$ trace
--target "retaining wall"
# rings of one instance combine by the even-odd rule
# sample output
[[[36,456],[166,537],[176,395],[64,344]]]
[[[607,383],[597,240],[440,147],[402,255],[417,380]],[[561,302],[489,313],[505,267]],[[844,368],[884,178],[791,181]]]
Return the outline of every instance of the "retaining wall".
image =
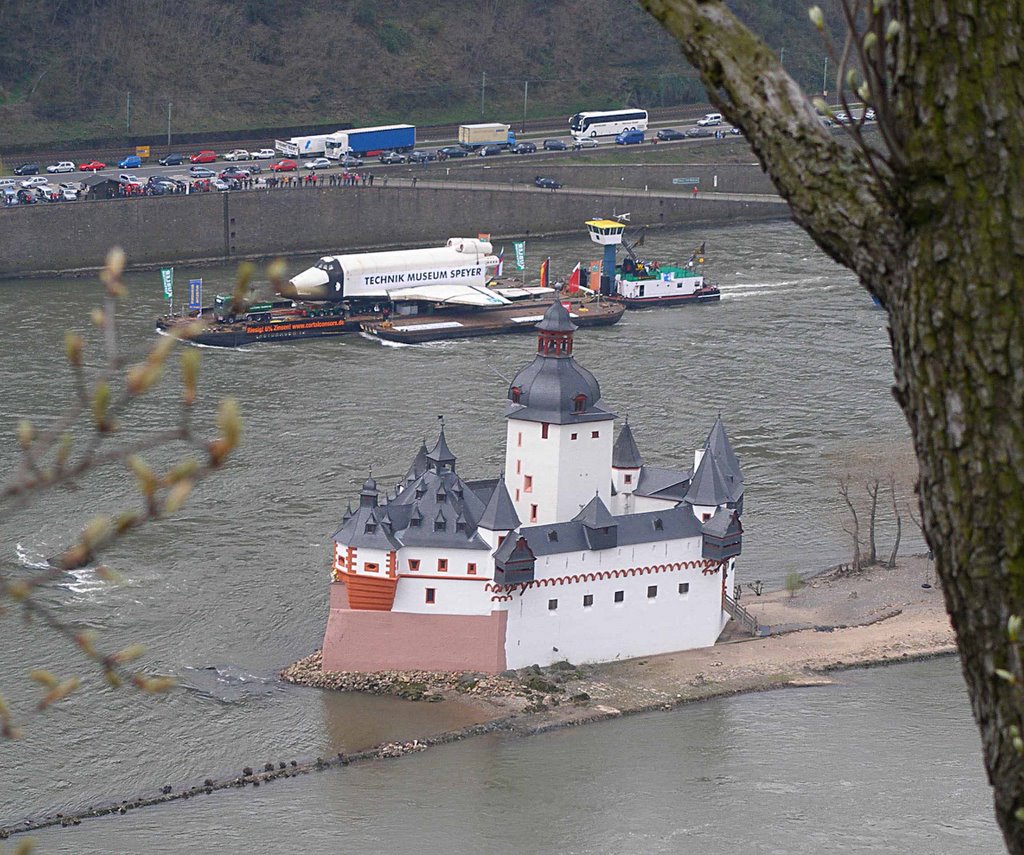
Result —
[[[788,218],[788,208],[780,203],[633,194],[569,193],[519,189],[392,187],[336,187],[238,192],[65,203],[0,210],[0,278],[50,275],[98,268],[111,245],[123,246],[133,267],[308,253],[331,253],[370,248],[435,244],[451,236],[490,232],[495,238],[580,232],[584,219],[629,211],[631,225],[711,225],[739,221]]]

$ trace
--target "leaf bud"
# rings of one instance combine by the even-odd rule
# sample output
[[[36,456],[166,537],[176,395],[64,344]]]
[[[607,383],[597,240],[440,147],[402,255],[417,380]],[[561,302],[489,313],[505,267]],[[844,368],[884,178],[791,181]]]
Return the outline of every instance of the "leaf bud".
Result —
[[[106,323],[106,314],[101,308],[93,308],[90,313],[90,319],[95,326],[102,329]]]
[[[96,548],[109,534],[111,530],[111,519],[107,516],[97,516],[87,524],[83,531],[80,542],[90,551]]]
[[[1017,680],[1014,674],[1005,669],[998,668],[994,670],[995,675],[1009,684],[1016,684]]]
[[[221,400],[217,416],[217,424],[221,432],[222,437],[230,450],[236,447],[241,437],[241,419],[237,401],[231,397]]]
[[[869,52],[874,48],[878,41],[877,36],[873,31],[869,31],[865,35],[862,42],[864,51]]]
[[[42,710],[63,699],[77,689],[80,684],[80,680],[77,676],[66,680],[55,687],[43,697],[39,703],[38,708]]]
[[[84,347],[84,341],[82,337],[76,333],[68,331],[65,336],[65,354],[70,364],[77,367],[82,365],[82,359]]]
[[[820,6],[812,6],[808,11],[809,18],[815,27],[820,31],[824,30],[824,16]]]
[[[145,653],[146,649],[145,645],[139,644],[133,644],[111,655],[111,659],[119,664],[131,662],[137,659]]]
[[[143,394],[153,386],[161,376],[162,366],[157,362],[148,362],[133,366],[128,370],[126,386],[129,394],[134,395]]]
[[[1007,633],[1010,641],[1015,642],[1019,640],[1023,621],[1020,615],[1010,615],[1007,621]]]
[[[184,403],[189,406],[195,402],[198,378],[201,360],[201,354],[199,350],[194,348],[188,348],[183,352],[181,360],[182,377],[184,389]]]
[[[885,39],[886,43],[891,42],[901,33],[902,26],[898,20],[891,20],[886,29]]]
[[[140,491],[146,499],[151,499],[156,490],[157,484],[157,479],[155,474],[145,461],[138,454],[134,454],[128,457],[127,462],[128,466],[135,476],[139,484]]]
[[[57,677],[47,670],[43,669],[34,669],[29,674],[30,679],[49,688],[56,687],[60,682]]]
[[[18,424],[17,433],[18,441],[21,448],[27,450],[31,445],[35,437],[35,430],[31,423],[27,420],[20,420]]]
[[[96,387],[93,398],[93,416],[95,425],[102,430],[107,427],[107,412],[111,398],[111,390],[109,384],[105,382],[99,382]]]
[[[164,512],[168,514],[172,514],[178,511],[183,505],[194,486],[194,482],[187,480],[183,480],[174,486],[169,493],[164,503]]]

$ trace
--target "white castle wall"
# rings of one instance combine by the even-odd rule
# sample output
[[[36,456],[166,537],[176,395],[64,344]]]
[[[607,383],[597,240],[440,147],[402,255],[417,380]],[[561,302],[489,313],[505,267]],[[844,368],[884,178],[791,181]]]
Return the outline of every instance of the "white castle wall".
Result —
[[[398,552],[397,570],[399,579],[392,611],[434,614],[488,615],[492,609],[489,592],[484,592],[484,586],[493,576],[493,561],[488,550],[416,548],[404,548]],[[409,571],[408,558],[419,559],[421,568],[417,571]],[[433,604],[426,603],[426,588],[435,589],[435,600]],[[438,572],[438,561],[441,557],[448,560],[447,572]],[[467,571],[468,562],[476,562],[476,575],[470,576]]]
[[[632,513],[642,513],[651,511],[664,510],[672,508],[676,506],[677,502],[669,500],[660,499],[634,495]]]
[[[509,612],[506,636],[506,659],[508,668],[519,668],[534,664],[546,665],[565,659],[575,663],[629,658],[713,645],[728,620],[721,607],[722,571],[706,576],[699,567],[663,572],[653,572],[613,578],[533,586],[501,605]],[[614,549],[586,555],[559,556],[537,559],[537,578],[549,579],[566,575],[568,558],[573,565],[569,575],[611,570],[646,567],[700,559],[701,537],[680,541]],[[584,595],[593,595],[593,605],[584,607]],[[623,602],[615,602],[616,591],[623,591]],[[657,587],[656,596],[648,597],[648,587]],[[680,583],[689,585],[685,593],[678,592]],[[549,600],[557,600],[557,609],[549,609]]]

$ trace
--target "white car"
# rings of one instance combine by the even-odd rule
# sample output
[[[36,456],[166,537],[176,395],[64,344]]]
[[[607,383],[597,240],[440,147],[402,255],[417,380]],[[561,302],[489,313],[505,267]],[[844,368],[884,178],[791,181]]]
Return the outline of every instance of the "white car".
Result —
[[[276,153],[274,149],[265,148],[251,153],[251,158],[255,160],[272,160],[276,158]]]
[[[127,184],[131,183],[138,184],[142,184],[141,180],[138,176],[131,174],[127,173],[123,173],[118,176],[118,181],[123,184]]]
[[[0,178],[0,190],[8,188],[14,188],[18,183],[17,179],[11,178]]]
[[[85,185],[80,182],[63,182],[58,186],[61,191],[65,190],[74,193],[85,189]]]
[[[303,168],[314,170],[319,169],[326,169],[330,168],[334,165],[332,161],[324,157],[318,157],[305,162],[304,161]]]
[[[212,187],[219,191],[229,191],[231,188],[228,182],[218,178],[213,178],[210,182]]]
[[[64,201],[78,201],[78,196],[75,191],[62,187],[57,190],[59,198]]]
[[[76,171],[76,167],[75,163],[68,161],[63,161],[50,165],[46,169],[47,172],[52,174],[59,173],[72,173]]]
[[[25,189],[36,187],[40,187],[48,185],[49,181],[48,177],[36,175],[20,181],[20,186]]]
[[[713,126],[722,124],[723,120],[722,114],[718,113],[709,113],[697,121],[696,125],[703,127]]]
[[[223,156],[226,161],[238,161],[249,160],[251,156],[249,151],[241,149],[237,149],[229,152]]]

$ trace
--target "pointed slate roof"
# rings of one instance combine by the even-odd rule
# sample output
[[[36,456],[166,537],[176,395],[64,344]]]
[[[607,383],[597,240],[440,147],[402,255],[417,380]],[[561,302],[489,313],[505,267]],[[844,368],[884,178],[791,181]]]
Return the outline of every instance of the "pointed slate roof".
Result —
[[[424,441],[420,447],[410,467],[405,476],[404,481],[407,484],[412,482],[424,472],[427,468],[427,456],[428,452]]]
[[[576,330],[577,326],[573,324],[569,313],[561,301],[556,299],[546,311],[541,322],[536,325],[536,329],[548,332],[572,332]]]
[[[618,523],[598,495],[597,495],[573,518],[573,522],[581,522],[586,528],[597,529],[616,527]]]
[[[716,537],[723,538],[732,533],[742,533],[743,529],[737,511],[729,508],[719,508],[710,520],[703,523],[702,528],[705,533]]]
[[[456,457],[450,449],[446,441],[443,424],[442,424],[438,438],[433,449],[428,452],[425,459],[436,468],[443,465],[453,470],[456,461]]]
[[[686,494],[684,501],[692,505],[707,506],[721,505],[733,501],[732,493],[713,453],[704,452],[701,462],[693,476],[689,489]]]
[[[643,460],[633,437],[627,417],[613,447],[612,462],[613,468],[643,468]]]
[[[492,531],[510,531],[519,527],[521,522],[515,510],[513,503],[506,487],[502,473],[497,482],[478,522],[479,527]]]
[[[742,475],[739,462],[729,441],[723,421],[719,413],[706,440],[705,448],[710,449],[716,458],[724,475],[731,475],[742,482]]]

